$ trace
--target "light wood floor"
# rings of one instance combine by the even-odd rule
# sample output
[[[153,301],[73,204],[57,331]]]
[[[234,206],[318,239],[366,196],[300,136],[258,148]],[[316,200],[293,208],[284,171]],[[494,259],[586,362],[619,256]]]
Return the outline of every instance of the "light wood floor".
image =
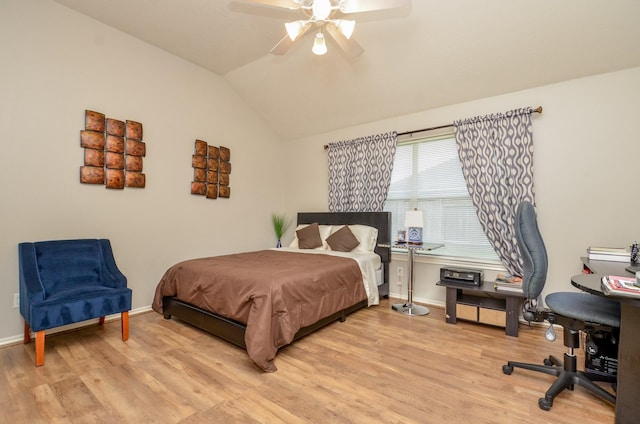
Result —
[[[393,312],[387,299],[379,306],[355,312],[343,323],[337,322],[281,350],[276,358],[277,372],[267,374],[258,370],[242,350],[176,320],[167,320],[153,311],[130,318],[130,340],[121,342],[119,321],[108,322],[103,328],[92,326],[66,333],[47,336],[44,367],[34,367],[34,346],[20,344],[0,349],[0,422],[33,423],[67,422],[82,423],[513,423],[612,423],[614,414],[612,406],[587,393],[581,388],[560,395],[550,412],[540,410],[536,402],[552,382],[554,377],[517,369],[509,376],[502,374],[501,367],[508,359],[540,363],[550,353],[562,356],[564,349],[561,340],[551,343],[545,341],[542,328],[521,327],[519,338],[506,337],[502,329],[469,323],[445,324],[443,309],[433,308],[429,316],[409,317]]]

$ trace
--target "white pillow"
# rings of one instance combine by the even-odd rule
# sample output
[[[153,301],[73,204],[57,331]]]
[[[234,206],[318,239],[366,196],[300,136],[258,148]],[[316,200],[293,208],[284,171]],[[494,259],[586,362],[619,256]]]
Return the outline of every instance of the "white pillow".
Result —
[[[333,227],[330,225],[320,225],[318,226],[323,245],[314,249],[315,250],[328,250],[328,245],[326,240],[332,232]],[[288,247],[297,249],[299,248],[297,234],[296,236],[296,231],[306,227],[311,224],[301,224],[296,227],[294,234],[294,238]]]
[[[355,224],[357,225],[348,225],[349,228],[360,243],[351,252],[373,253],[377,244],[378,229],[370,226]],[[333,227],[331,234],[340,229],[342,225]],[[324,241],[326,237],[323,237],[323,243]],[[327,248],[331,251],[330,247]]]

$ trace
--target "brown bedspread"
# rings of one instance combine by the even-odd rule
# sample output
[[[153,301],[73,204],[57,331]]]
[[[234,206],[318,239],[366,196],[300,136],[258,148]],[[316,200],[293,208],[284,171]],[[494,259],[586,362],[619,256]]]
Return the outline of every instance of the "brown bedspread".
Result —
[[[245,341],[249,357],[266,372],[276,371],[273,361],[279,348],[290,343],[299,329],[312,324],[323,318],[355,304],[366,298],[362,275],[356,260],[321,254],[310,254],[272,250],[260,251],[189,260],[177,264],[168,269],[157,286],[152,306],[155,311],[162,313],[162,297],[172,296],[198,307],[246,324]]]

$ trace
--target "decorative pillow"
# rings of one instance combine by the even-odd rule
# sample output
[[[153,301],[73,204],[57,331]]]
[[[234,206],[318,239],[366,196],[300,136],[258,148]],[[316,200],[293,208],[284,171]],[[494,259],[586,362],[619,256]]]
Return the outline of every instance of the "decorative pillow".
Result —
[[[353,249],[354,252],[367,253],[373,253],[377,245],[378,228],[365,225],[356,224],[354,225],[350,225],[348,226],[351,231],[355,237],[359,240],[359,245]]]
[[[326,242],[326,238],[330,235],[333,229],[332,225],[318,225],[319,230],[322,241],[322,246],[316,248],[316,250],[325,250],[329,247]],[[297,227],[294,233],[294,237],[292,241],[288,247],[296,249],[299,249],[299,240],[297,235],[297,231],[309,226],[309,224],[301,224],[297,226]]]
[[[307,226],[302,229],[296,231],[296,235],[298,239],[298,247],[301,249],[313,249],[324,246],[320,235],[318,223],[314,223]]]
[[[335,251],[350,252],[361,243],[359,241],[352,232],[349,227],[345,225],[338,230],[332,234],[327,238],[327,242],[331,249]]]

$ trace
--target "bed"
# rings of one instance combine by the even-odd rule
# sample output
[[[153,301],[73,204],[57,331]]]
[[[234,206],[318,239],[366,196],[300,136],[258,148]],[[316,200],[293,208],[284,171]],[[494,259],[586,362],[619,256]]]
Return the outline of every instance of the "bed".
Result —
[[[344,321],[347,315],[359,309],[377,304],[379,298],[388,296],[390,249],[378,245],[390,243],[391,214],[387,212],[370,212],[312,213],[302,212],[297,215],[296,237],[289,247],[183,261],[170,267],[157,285],[152,308],[168,319],[175,318],[213,334],[246,350],[253,362],[266,373],[276,371],[274,360],[278,349],[335,321]],[[345,232],[355,236],[359,245],[351,251],[335,251],[326,247],[329,240],[335,248],[340,235]],[[321,233],[322,247],[308,248],[305,232]]]

